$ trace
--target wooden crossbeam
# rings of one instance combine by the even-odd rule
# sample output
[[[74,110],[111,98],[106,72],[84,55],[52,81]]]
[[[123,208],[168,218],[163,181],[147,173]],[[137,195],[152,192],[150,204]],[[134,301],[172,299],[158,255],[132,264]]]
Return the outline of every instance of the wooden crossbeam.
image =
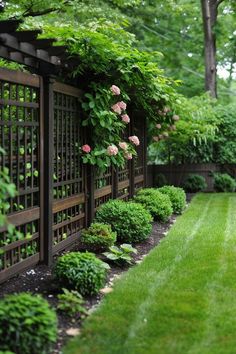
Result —
[[[14,33],[14,35],[19,41],[26,42],[31,42],[35,40],[40,33],[41,35],[42,31],[40,30],[24,30],[22,31],[18,31]],[[1,21],[0,23],[1,25]]]
[[[4,21],[0,21],[0,33],[10,33],[15,32],[18,27],[22,22],[21,20],[2,20]]]

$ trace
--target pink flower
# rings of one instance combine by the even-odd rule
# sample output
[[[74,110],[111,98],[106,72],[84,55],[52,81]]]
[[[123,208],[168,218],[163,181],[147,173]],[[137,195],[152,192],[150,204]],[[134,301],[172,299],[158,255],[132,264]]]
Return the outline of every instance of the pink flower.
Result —
[[[126,114],[122,114],[124,115],[121,115],[122,121],[126,123],[127,125],[130,121],[130,117]]]
[[[161,129],[161,124],[156,124],[156,128],[159,129]]]
[[[118,151],[118,148],[114,145],[109,145],[107,149],[107,154],[110,156],[117,155]]]
[[[158,136],[154,136],[153,139],[155,142],[159,141],[159,137]]]
[[[121,108],[119,109],[126,110],[127,105],[126,104],[125,102],[121,101],[116,104]]]
[[[119,147],[123,150],[127,150],[128,146],[129,145],[125,142],[119,142]]]
[[[130,142],[131,142],[135,145],[138,146],[140,143],[139,138],[136,136],[131,136],[128,138]]]
[[[121,109],[119,105],[117,104],[115,104],[111,107],[114,112],[118,114],[121,114]]]
[[[118,86],[114,85],[113,84],[110,88],[111,92],[115,95],[120,95],[120,88]]]
[[[171,126],[172,129],[171,130],[175,131],[176,130],[176,126],[174,125]]]
[[[91,151],[91,147],[87,144],[86,144],[82,146],[81,149],[83,152],[88,153]]]
[[[175,121],[178,121],[180,119],[178,115],[173,115],[172,119]]]
[[[129,152],[125,153],[124,157],[126,158],[124,159],[131,160],[133,158],[131,153],[127,153]]]
[[[170,112],[170,108],[168,107],[164,107],[163,112],[166,113]]]

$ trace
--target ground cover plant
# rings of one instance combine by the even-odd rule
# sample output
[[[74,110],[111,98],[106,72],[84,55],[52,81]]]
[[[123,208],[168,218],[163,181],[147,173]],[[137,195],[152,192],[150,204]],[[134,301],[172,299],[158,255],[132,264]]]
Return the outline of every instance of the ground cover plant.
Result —
[[[136,202],[142,204],[150,213],[153,217],[155,221],[156,220],[163,222],[166,222],[172,214],[173,212],[172,204],[170,199],[168,195],[165,195],[160,192],[156,189],[152,188],[145,188],[138,191],[137,194],[134,199]]]
[[[235,332],[236,318],[235,286],[236,282],[236,222],[235,213],[236,198],[235,194],[199,194],[195,196],[189,207],[177,221],[159,247],[153,249],[140,265],[130,270],[115,284],[113,292],[107,296],[100,307],[86,321],[81,335],[68,344],[64,351],[65,354],[95,353],[100,354],[120,353],[139,354],[170,354],[197,353],[205,354],[234,353],[236,344]]]
[[[152,220],[151,214],[140,204],[131,202],[126,202],[118,200],[111,200],[101,206],[100,206],[96,214],[96,221],[110,224],[113,231],[117,232],[117,240],[120,242],[124,242],[137,243],[147,239],[150,234],[152,228],[151,224]]]
[[[56,342],[57,334],[57,320],[55,311],[49,307],[48,303],[40,296],[27,293],[8,295],[0,301],[0,327],[1,349],[11,351],[15,353],[38,354],[46,354],[50,352],[54,343]]]
[[[168,196],[171,202],[171,203],[174,213],[179,214],[185,209],[186,205],[186,196],[185,192],[182,188],[173,186],[164,186],[160,188],[159,187],[158,191]]]

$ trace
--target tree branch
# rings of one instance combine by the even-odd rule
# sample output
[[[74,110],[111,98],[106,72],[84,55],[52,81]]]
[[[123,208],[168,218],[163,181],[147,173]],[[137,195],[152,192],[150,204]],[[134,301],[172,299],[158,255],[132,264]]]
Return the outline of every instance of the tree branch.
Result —
[[[223,2],[225,1],[223,0],[217,0],[216,4],[216,8],[217,7]]]
[[[54,12],[60,11],[62,9],[58,8],[50,8],[42,10],[37,11],[33,11],[32,8],[34,6],[30,6],[22,15],[22,17],[34,17],[41,16]],[[66,5],[69,4],[69,0],[65,0],[62,4],[62,5]]]

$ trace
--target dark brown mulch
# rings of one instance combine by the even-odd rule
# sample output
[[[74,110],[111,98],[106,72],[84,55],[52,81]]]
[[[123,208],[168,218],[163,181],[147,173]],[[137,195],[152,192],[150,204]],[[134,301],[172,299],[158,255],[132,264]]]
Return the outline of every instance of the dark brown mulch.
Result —
[[[57,305],[57,295],[60,291],[53,279],[51,269],[44,265],[40,265],[23,273],[9,280],[0,286],[0,298],[9,293],[30,292],[36,294],[41,294],[48,301],[55,309]],[[133,260],[138,263],[153,247],[155,247],[166,234],[171,225],[175,222],[176,217],[174,215],[167,224],[155,223],[154,222],[151,236],[144,242],[136,246],[138,251]],[[81,325],[81,318],[71,318],[60,312],[58,312],[58,327],[59,331],[58,336],[58,340],[53,353],[61,353],[61,348],[65,343],[69,336],[65,332],[70,328],[79,328]],[[113,279],[129,268],[121,268],[116,266],[112,266],[109,272],[107,282],[107,287]],[[86,300],[86,307],[90,313],[99,303],[104,295],[99,294],[95,297]]]

